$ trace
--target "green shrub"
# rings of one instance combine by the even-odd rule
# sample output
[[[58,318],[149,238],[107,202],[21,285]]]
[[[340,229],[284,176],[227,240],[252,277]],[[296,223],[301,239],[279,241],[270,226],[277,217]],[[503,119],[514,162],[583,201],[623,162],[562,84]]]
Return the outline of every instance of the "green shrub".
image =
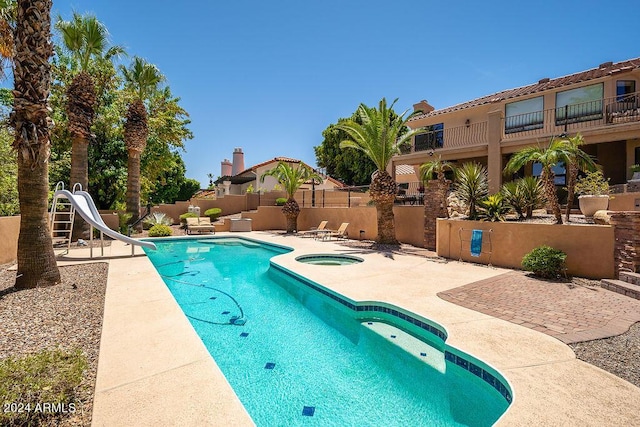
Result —
[[[285,198],[277,198],[275,202],[276,206],[282,206],[286,203],[287,199]]]
[[[545,278],[558,278],[564,270],[567,255],[561,251],[544,245],[536,248],[523,257],[522,266],[526,271],[532,271],[537,276]]]
[[[186,219],[189,218],[197,218],[198,216],[196,213],[192,212],[188,212],[183,214],[182,213],[179,217],[182,224],[186,224]]]
[[[204,215],[209,217],[212,220],[210,221],[215,221],[219,217],[222,212],[223,211],[219,208],[210,208],[204,212]]]
[[[494,194],[478,202],[478,218],[484,221],[492,221],[490,222],[504,221],[504,217],[509,211],[509,207],[505,203],[502,196],[499,194]]]
[[[169,226],[173,224],[173,219],[163,213],[159,212],[152,212],[143,222],[143,228],[149,229],[155,225],[160,224]]]
[[[609,195],[609,184],[608,179],[605,179],[601,171],[596,171],[594,172],[587,172],[585,176],[577,179],[574,189],[575,193],[579,195]]]
[[[152,226],[149,231],[148,233],[149,237],[160,237],[171,236],[172,234],[172,230],[169,226],[161,224],[157,224],[153,226]]]
[[[0,361],[0,394],[3,405],[14,403],[21,405],[22,411],[8,407],[6,411],[0,409],[0,425],[59,425],[54,420],[69,416],[70,412],[82,411],[79,401],[82,391],[81,384],[83,373],[87,368],[87,361],[81,350],[70,351],[56,350],[43,350],[37,353],[21,357],[9,357]],[[45,402],[57,408],[63,408],[68,412],[44,410],[42,406]],[[31,410],[24,410],[28,406]]]

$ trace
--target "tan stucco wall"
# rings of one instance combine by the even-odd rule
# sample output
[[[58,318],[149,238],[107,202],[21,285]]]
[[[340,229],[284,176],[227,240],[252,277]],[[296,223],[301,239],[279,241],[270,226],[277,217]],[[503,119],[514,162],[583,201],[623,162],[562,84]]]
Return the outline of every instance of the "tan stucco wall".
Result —
[[[172,218],[175,224],[179,223],[179,216],[187,212],[189,205],[200,207],[200,214],[204,217],[204,212],[209,209],[216,207],[222,209],[222,215],[229,215],[239,213],[251,207],[246,199],[251,198],[252,201],[257,195],[226,195],[225,197],[216,199],[192,199],[189,201],[179,201],[174,204],[163,204],[153,207],[151,212],[162,212]]]
[[[608,210],[619,211],[633,211],[640,210],[640,193],[636,192],[631,193],[622,193],[611,195],[609,202]],[[636,207],[636,199],[638,202],[639,207]]]
[[[17,247],[20,225],[20,216],[12,216],[10,217],[0,217],[0,264],[8,263],[16,260],[17,254]]]
[[[360,239],[360,230],[364,230],[362,239],[373,240],[377,237],[377,218],[375,206],[362,206],[349,208],[330,207],[326,208],[301,208],[300,214],[298,218],[298,229],[302,231],[317,227],[321,221],[328,221],[327,228],[336,230],[344,221],[349,223],[347,230],[350,239]],[[424,210],[423,206],[394,206],[394,212],[397,238],[400,242],[422,247],[424,246],[423,236]],[[281,212],[282,207],[270,206],[260,206],[257,212],[246,212],[242,214],[242,218],[252,218],[252,230],[284,230],[286,226],[285,216]]]
[[[563,251],[567,254],[567,268],[569,274],[589,278],[612,278],[614,274],[614,235],[612,226],[535,224],[515,223],[495,223],[438,219],[437,224],[437,243],[436,250],[439,256],[486,264],[489,256],[485,254],[478,258],[472,257],[469,252],[470,243],[466,241],[462,247],[462,256],[460,256],[461,248],[459,229],[471,230],[475,229],[492,230],[491,237],[491,264],[496,266],[521,269],[521,258],[536,247],[542,245],[547,245]],[[487,249],[487,241],[483,241],[483,250]],[[463,235],[463,240],[470,240],[467,236]]]

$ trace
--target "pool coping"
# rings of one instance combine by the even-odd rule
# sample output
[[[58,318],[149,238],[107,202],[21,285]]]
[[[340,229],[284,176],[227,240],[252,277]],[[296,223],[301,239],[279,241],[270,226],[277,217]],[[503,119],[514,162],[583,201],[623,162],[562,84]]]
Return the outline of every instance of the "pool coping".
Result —
[[[632,410],[640,405],[640,389],[600,369],[577,360],[569,347],[544,334],[446,302],[436,296],[437,292],[501,274],[507,271],[455,262],[442,264],[408,255],[395,254],[391,260],[378,253],[363,253],[332,243],[262,232],[245,233],[218,233],[227,237],[245,237],[280,246],[295,247],[293,252],[275,256],[273,262],[353,301],[377,301],[390,304],[442,325],[448,333],[448,344],[498,370],[510,383],[514,397],[513,403],[497,424],[502,425],[560,424],[565,425],[640,424],[640,415]],[[249,416],[146,256],[129,257],[131,247],[113,241],[104,259],[110,263],[92,425],[207,424],[224,422],[231,425],[254,425]],[[365,259],[363,263],[337,267],[330,267],[297,263],[295,256],[318,253],[354,254]],[[445,276],[447,284],[438,282]]]

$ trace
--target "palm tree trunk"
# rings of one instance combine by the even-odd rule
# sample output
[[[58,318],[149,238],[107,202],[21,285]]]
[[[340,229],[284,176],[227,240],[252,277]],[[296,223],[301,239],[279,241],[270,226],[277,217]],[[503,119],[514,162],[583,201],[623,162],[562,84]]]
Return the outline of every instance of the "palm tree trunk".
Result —
[[[574,190],[577,178],[578,172],[577,166],[573,163],[567,163],[567,189],[568,193],[567,198],[567,203],[565,217],[567,222],[571,221],[570,220],[570,213],[574,200]]]
[[[399,243],[396,238],[395,233],[395,223],[393,211],[393,202],[384,201],[386,202],[376,203],[378,235],[376,241],[379,244],[394,245],[398,245]]]
[[[10,120],[16,131],[13,147],[17,150],[19,200],[21,215],[17,254],[18,263],[15,288],[22,289],[53,285],[60,282],[60,274],[56,263],[47,216],[48,184],[48,163],[50,144],[48,107],[47,102],[51,80],[49,58],[53,52],[50,36],[50,13],[52,4],[52,0],[42,0],[38,2],[19,0],[17,6],[17,16],[15,33],[16,49],[14,68],[14,110]]]
[[[299,206],[293,197],[289,197],[282,209],[282,211],[286,218],[287,222],[287,233],[293,233],[297,231],[297,219],[299,215],[300,210]]]
[[[131,224],[139,219],[140,211],[140,152],[133,150],[129,150],[128,155],[127,195],[126,200],[127,212],[132,215],[130,222]],[[136,227],[136,231],[142,231],[142,224],[138,224]]]
[[[74,136],[72,140],[71,170],[70,173],[70,191],[76,183],[80,183],[83,191],[88,191],[88,172],[87,168],[88,162],[88,141],[83,136]],[[78,215],[74,219],[72,237],[73,241],[79,238],[89,239],[90,225]]]
[[[542,172],[541,177],[544,186],[546,198],[549,205],[556,220],[556,224],[563,224],[562,215],[558,199],[554,182],[554,175],[553,171],[549,168],[545,167]]]

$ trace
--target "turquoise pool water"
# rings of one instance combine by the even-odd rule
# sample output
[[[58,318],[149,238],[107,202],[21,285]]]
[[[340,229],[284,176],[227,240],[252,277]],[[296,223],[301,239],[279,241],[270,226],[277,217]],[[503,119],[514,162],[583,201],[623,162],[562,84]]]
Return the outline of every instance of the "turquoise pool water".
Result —
[[[357,312],[328,296],[305,285],[290,273],[270,266],[270,259],[288,250],[241,239],[157,240],[157,250],[147,254],[256,424],[260,426],[330,425],[341,426],[485,426],[493,424],[509,406],[497,387],[475,375],[449,352],[443,352],[444,344],[438,337],[418,339],[412,328],[398,328],[390,323],[391,314],[375,313],[373,305]]]

